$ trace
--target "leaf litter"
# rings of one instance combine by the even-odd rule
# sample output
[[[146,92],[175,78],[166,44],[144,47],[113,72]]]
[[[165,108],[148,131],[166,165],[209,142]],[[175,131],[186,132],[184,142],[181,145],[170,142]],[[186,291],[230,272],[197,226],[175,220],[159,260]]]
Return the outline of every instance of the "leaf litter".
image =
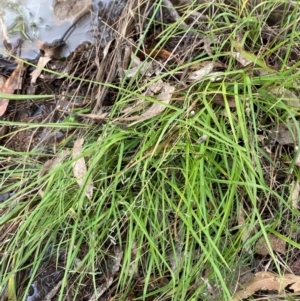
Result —
[[[278,293],[283,293],[285,289],[293,290],[294,293],[300,293],[300,276],[292,274],[287,274],[279,275],[275,273],[267,272],[257,272],[249,282],[245,284],[243,289],[240,290],[233,295],[233,301],[239,301],[247,298],[251,296],[256,292],[260,290],[278,291]]]
[[[3,93],[12,94],[17,90],[21,90],[21,86],[23,78],[23,75],[25,71],[25,67],[23,62],[18,60],[18,64],[16,68],[2,86],[0,92]],[[9,101],[10,100],[1,98],[0,101],[0,117],[1,115],[2,117],[5,112],[9,102]]]
[[[187,16],[177,7],[175,1],[163,1],[162,15],[158,14],[155,18],[161,17],[160,24],[166,24],[179,20],[180,27],[192,34],[182,34],[173,42],[161,44],[163,35],[155,28],[152,35],[144,35],[144,27],[135,26],[137,8],[126,3],[117,7],[112,4],[105,7],[101,20],[101,25],[94,29],[100,43],[89,48],[77,49],[65,62],[56,60],[55,55],[40,45],[45,54],[37,63],[38,68],[31,73],[31,84],[37,87],[32,93],[42,94],[49,90],[53,92],[55,103],[72,103],[70,111],[64,110],[64,117],[88,119],[98,131],[104,123],[117,125],[125,123],[139,131],[140,124],[168,113],[171,104],[182,109],[181,91],[188,88],[191,92],[190,96],[196,98],[193,102],[193,116],[202,117],[197,115],[206,105],[217,120],[221,115],[219,106],[226,106],[227,120],[237,118],[236,109],[249,100],[234,89],[224,91],[215,87],[232,83],[235,79],[227,75],[224,71],[244,71],[243,76],[256,79],[255,71],[260,75],[276,74],[277,70],[269,61],[259,55],[262,49],[252,53],[239,39],[225,33],[215,36],[216,28],[211,31],[207,19],[213,17],[199,12],[198,8],[190,7]],[[297,152],[298,136],[298,122],[287,126],[284,122],[274,127],[273,120],[264,119],[254,110],[260,121],[259,135],[264,138],[258,142],[263,146],[268,137],[272,142],[269,146],[268,160],[263,161],[266,156],[262,155],[261,162],[265,162],[264,169],[269,168],[269,190],[280,191],[277,185],[277,175],[268,164],[276,162],[285,168],[286,161],[282,162],[276,157],[287,145]],[[258,230],[258,226],[248,227],[249,219],[252,209],[239,186],[241,194],[240,207],[237,214],[234,227],[245,229],[240,236],[243,245],[242,254],[271,258],[270,254],[276,252],[275,256],[288,256],[288,245],[285,240],[268,234],[268,245],[263,237],[251,243],[251,235]],[[239,300],[250,297],[260,290],[276,290],[281,293],[287,288],[299,293],[299,276],[285,273],[281,275],[269,272],[258,272],[246,285],[233,296],[233,300]],[[85,189],[84,194],[92,203],[98,188],[94,182],[89,179],[89,172],[83,152],[84,139],[77,132],[70,130],[71,135],[68,146],[72,145],[73,175],[79,188]],[[112,241],[118,237],[111,238],[110,244],[104,252],[112,256],[104,263],[110,269],[103,278],[95,276],[99,282],[92,286],[97,290],[91,295],[92,288],[85,296],[85,300],[96,300],[112,291],[113,283],[118,280],[122,262],[124,250],[112,249]],[[141,97],[132,96],[123,108],[116,112],[111,108],[115,102],[119,82],[125,80],[139,81],[147,88],[139,92]],[[63,152],[54,150],[49,151],[53,159],[47,158],[48,152],[43,158],[43,167],[38,176],[39,180],[61,165],[70,151]],[[297,93],[292,89],[281,89],[267,86],[266,91],[279,101],[290,107],[297,108]],[[182,252],[185,248],[184,241],[174,245],[175,253],[170,252],[170,266],[173,271],[182,272],[180,262],[185,259]],[[67,70],[76,78],[84,78],[87,83],[54,75],[47,83],[47,72],[41,70],[45,67],[50,68],[53,61],[62,70]],[[211,144],[213,140],[208,128],[194,137],[192,131],[189,139],[204,147]],[[220,291],[214,288],[213,281],[202,274],[190,287],[191,295],[202,285],[200,279],[206,283],[208,292],[215,293]],[[265,195],[257,203],[261,216],[266,216],[266,222],[272,215],[272,200],[264,199]],[[232,40],[220,59],[215,60],[215,41],[224,42],[223,36]],[[129,266],[133,267],[132,277],[136,283],[143,284],[147,283],[147,279],[141,279],[141,268],[134,264],[137,258],[133,257]],[[290,200],[294,208],[298,209],[299,187],[297,180],[295,186],[290,187]],[[159,147],[164,151],[178,133],[169,131],[169,138],[159,143]],[[57,295],[62,282],[58,282],[54,288],[44,297],[49,300]],[[13,93],[18,90],[26,91],[26,82],[21,87],[16,81],[15,86],[7,84],[10,88],[7,93]],[[110,18],[107,10],[119,11],[120,7],[124,8],[126,13]],[[202,84],[208,82],[213,83],[214,89],[202,91]],[[150,157],[158,149],[150,146],[143,158]],[[10,103],[4,101],[3,114],[6,118],[12,112],[5,109]],[[72,105],[82,98],[92,99],[95,103],[83,101],[81,105]],[[41,103],[36,103],[31,100],[27,102],[38,110],[42,107]],[[295,259],[290,266],[297,272],[299,260]],[[80,246],[81,257],[85,258],[87,246]],[[137,293],[133,292],[134,297],[139,298],[146,292],[146,288]],[[256,96],[258,83],[253,87],[248,87]],[[245,143],[253,143],[249,137],[249,141],[237,141],[243,147]],[[144,25],[148,25],[147,15],[144,20],[138,19]],[[55,122],[63,125],[64,119],[56,118]],[[238,67],[227,64],[232,58]],[[42,199],[45,193],[42,186],[39,193]],[[201,33],[210,31],[212,39]],[[100,82],[104,84],[91,87],[93,82]],[[180,70],[169,74],[174,66]],[[17,105],[15,111],[21,111],[25,109]],[[138,50],[139,39],[143,41],[143,45]],[[228,176],[219,162],[224,177]],[[8,78],[17,79],[16,75],[12,73]],[[265,269],[267,267],[258,265],[255,268]],[[161,277],[168,283],[168,276]],[[145,17],[139,11],[138,18]],[[106,30],[97,32],[101,26]],[[204,106],[204,97],[209,103]],[[247,126],[251,127],[251,121],[247,121]],[[290,234],[281,229],[283,235]],[[200,257],[194,253],[195,261]],[[235,279],[235,284],[239,283],[241,279]],[[183,69],[184,64],[192,66]],[[200,141],[198,137],[207,137]],[[157,298],[163,297],[157,292]],[[238,82],[238,89],[243,89]],[[279,178],[278,183],[285,182]],[[228,165],[233,163],[228,159]],[[132,247],[139,250],[139,246]],[[151,279],[158,279],[151,275]],[[71,211],[77,214],[72,207]],[[37,114],[35,110],[31,115]]]
[[[90,200],[92,200],[93,196],[93,189],[94,189],[92,180],[88,180],[86,179],[88,175],[87,172],[88,171],[86,165],[84,157],[80,157],[82,152],[82,147],[84,142],[84,138],[79,138],[74,142],[73,153],[72,151],[72,156],[75,161],[73,164],[73,171],[74,177],[75,177],[80,188],[82,188],[85,192],[86,197]]]
[[[266,241],[265,237],[261,237],[260,240],[259,238],[255,245],[255,252],[258,254],[265,256],[267,255],[271,255],[270,249],[270,247],[272,251],[281,253],[282,254],[286,254],[286,241],[285,241],[281,238],[275,235],[271,234],[269,235],[268,236],[268,244]]]

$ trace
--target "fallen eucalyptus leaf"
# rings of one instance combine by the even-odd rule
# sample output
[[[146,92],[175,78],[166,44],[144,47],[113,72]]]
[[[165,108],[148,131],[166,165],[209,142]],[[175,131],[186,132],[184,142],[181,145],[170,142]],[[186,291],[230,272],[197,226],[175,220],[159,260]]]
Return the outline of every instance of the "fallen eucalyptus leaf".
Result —
[[[16,68],[13,72],[5,82],[0,89],[0,93],[13,94],[15,90],[20,89],[21,89],[21,86],[23,74],[25,70],[24,64],[22,61],[18,61],[18,64]],[[5,113],[9,100],[7,99],[0,98],[0,116],[1,116]]]
[[[244,285],[244,289],[237,291],[233,296],[232,301],[239,301],[248,298],[256,292],[260,290],[269,290],[273,291],[274,290],[279,292],[279,293],[283,292],[286,287],[290,290],[294,290],[294,293],[300,292],[300,277],[293,274],[287,274],[279,275],[275,273],[267,272],[257,272],[254,276],[248,283]]]

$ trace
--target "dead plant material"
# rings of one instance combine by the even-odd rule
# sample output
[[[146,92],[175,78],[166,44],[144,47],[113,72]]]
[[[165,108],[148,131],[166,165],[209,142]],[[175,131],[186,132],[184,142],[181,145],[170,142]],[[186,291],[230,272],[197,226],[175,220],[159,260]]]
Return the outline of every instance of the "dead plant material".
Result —
[[[281,99],[288,107],[300,107],[300,103],[299,98],[295,93],[285,88],[273,88],[269,90],[269,94],[270,93]]]
[[[94,301],[99,300],[99,299],[108,289],[112,284],[115,276],[119,270],[121,265],[121,261],[123,257],[123,252],[121,249],[117,248],[114,252],[114,256],[109,259],[107,263],[107,265],[109,272],[109,276],[106,277],[105,282],[98,287],[97,287],[96,291],[91,297],[88,301]]]
[[[150,85],[146,91],[145,96],[153,97],[158,92],[157,99],[158,103],[154,102],[148,109],[139,115],[128,117],[121,117],[116,119],[116,121],[136,121],[131,124],[132,125],[139,123],[152,118],[162,113],[170,102],[173,94],[176,88],[167,83],[160,80],[159,81]],[[128,114],[135,112],[141,108],[145,103],[140,100],[135,104],[131,110],[124,112]]]
[[[40,75],[43,70],[42,70],[51,59],[50,57],[42,56],[44,57],[40,57],[38,62],[37,67],[31,74],[31,84],[34,85],[36,83],[37,79]]]
[[[279,275],[275,273],[267,272],[260,272],[255,274],[253,278],[245,285],[243,289],[239,291],[234,294],[232,300],[237,301],[247,298],[251,296],[256,292],[260,290],[269,290],[273,291],[274,290],[280,292],[278,293],[283,293],[286,288],[295,292],[295,293],[300,292],[300,277],[292,274],[287,274]]]
[[[1,31],[4,47],[5,45],[6,50],[11,51],[12,51],[12,45],[7,31],[7,27],[3,18],[3,11],[0,11],[0,21]]]
[[[181,21],[179,26],[185,29],[189,29],[189,27],[185,22],[180,20],[180,16],[176,9],[174,7],[171,1],[167,0],[162,0],[163,4],[165,5],[168,10],[171,17],[176,21]]]
[[[300,273],[300,257],[298,258],[292,262],[289,266],[290,269],[293,273],[298,274]]]
[[[293,122],[292,121],[289,125],[282,123],[275,127],[271,129],[270,138],[276,142],[281,145],[287,145],[291,144],[298,145],[299,143],[299,139],[298,130],[300,127],[300,125]]]
[[[237,41],[231,38],[231,42],[234,47],[235,47],[236,51],[237,52],[232,52],[231,55],[244,67],[245,67],[251,64],[258,66],[262,69],[264,73],[269,74],[275,74],[273,73],[277,71],[268,66],[265,61],[255,54],[245,50],[242,44]]]
[[[293,205],[294,208],[297,209],[299,208],[299,201],[300,189],[300,185],[299,181],[295,181],[297,182],[293,182],[291,186],[292,186],[291,197],[291,201]],[[295,164],[299,166],[297,163],[298,160],[299,162],[299,156]]]
[[[269,244],[272,250],[279,253],[284,254],[286,253],[286,241],[275,235],[271,234],[269,234],[268,237]],[[267,243],[265,237],[261,237],[256,243],[255,247],[255,251],[256,253],[264,256],[271,255],[271,252]]]
[[[150,85],[145,93],[145,96],[155,97],[155,94],[158,94],[155,100],[159,102],[153,102],[149,108],[148,101],[144,100],[138,100],[133,106],[127,107],[121,112],[122,116],[117,118],[113,119],[114,122],[127,121],[135,121],[128,126],[130,126],[139,123],[152,118],[162,113],[170,102],[173,94],[176,88],[167,83],[160,80],[159,81]],[[91,113],[93,114],[89,114],[79,115],[86,117],[96,120],[105,120],[109,117],[109,113],[103,113],[99,115]],[[133,116],[128,116],[133,114],[138,113]],[[144,110],[144,112],[140,112]]]
[[[238,225],[241,229],[242,236],[241,237],[242,240],[244,244],[244,249],[247,253],[251,253],[251,250],[249,244],[247,244],[247,242],[249,239],[253,230],[254,229],[246,226],[245,217],[246,215],[243,207],[244,205],[242,200],[240,206],[238,213]]]
[[[55,286],[45,297],[44,301],[51,301],[51,300],[57,293],[61,286],[62,282],[62,280],[60,280]]]
[[[18,60],[18,64],[16,68],[0,89],[1,93],[13,94],[16,90],[21,89],[22,86],[23,74],[25,70],[24,63]],[[0,99],[0,117],[1,115],[2,117],[6,110],[9,100],[7,99],[2,99],[4,98]]]
[[[146,61],[142,62],[139,57],[135,56],[132,54],[131,58],[132,60],[131,67],[130,69],[126,71],[126,77],[130,78],[133,77],[137,76],[139,74],[143,76],[150,77],[154,75],[158,76],[161,72],[161,68],[157,65],[155,61]]]
[[[49,62],[53,59],[61,58],[60,57],[60,55],[64,46],[64,41],[59,41],[51,43],[47,43],[47,42],[44,43],[38,40],[39,49],[43,54],[44,55],[40,57],[38,61],[37,67],[31,74],[31,85],[35,84],[37,79],[47,64]]]
[[[85,178],[87,175],[87,169],[85,161],[83,157],[78,158],[80,155],[82,151],[82,146],[84,142],[84,138],[80,138],[75,141],[73,149],[73,159],[77,159],[76,160],[73,164],[73,173],[75,177],[77,180],[78,185],[82,188],[83,187],[85,187],[85,193],[86,197],[90,200],[92,200],[93,194],[93,184],[91,180],[90,179],[86,185],[85,182],[86,182]]]
[[[219,93],[217,94],[215,94],[210,100],[214,103],[219,105],[224,106],[227,104],[230,108],[235,108],[236,106],[235,98],[233,96],[227,95],[225,98],[223,94]]]
[[[205,62],[205,64],[202,64],[201,68],[197,70],[190,73],[187,79],[189,82],[193,82],[198,81],[204,78],[210,74],[213,71],[214,67],[214,62],[212,62],[208,61],[210,62]]]
[[[156,49],[145,49],[145,52],[139,51],[137,56],[141,59],[147,58],[145,57],[148,55],[149,55],[153,58],[170,59],[174,60],[179,64],[177,65],[182,65],[182,62],[173,54],[167,50],[163,49],[158,50]]]

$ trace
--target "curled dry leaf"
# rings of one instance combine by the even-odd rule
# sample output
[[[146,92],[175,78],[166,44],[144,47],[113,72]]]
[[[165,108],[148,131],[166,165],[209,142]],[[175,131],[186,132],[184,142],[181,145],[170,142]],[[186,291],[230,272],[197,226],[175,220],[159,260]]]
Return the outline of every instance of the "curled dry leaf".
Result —
[[[32,73],[31,71],[31,84],[35,84],[37,79],[40,75],[42,71],[42,70],[51,59],[50,57],[44,56],[42,57],[40,57],[38,62],[37,67]]]
[[[155,83],[151,84],[148,88],[145,94],[147,96],[153,96],[153,98],[155,94],[159,94],[156,97],[159,103],[155,102],[149,108],[149,102],[144,100],[138,100],[135,104],[125,108],[122,111],[122,116],[118,118],[114,119],[114,121],[135,121],[131,125],[147,120],[163,112],[167,104],[169,104],[172,96],[176,88],[160,80]],[[109,113],[104,113],[100,115],[92,114],[85,114],[81,116],[87,117],[96,120],[104,120],[108,117]],[[134,113],[138,114],[134,116],[128,116]],[[139,116],[138,113],[144,110]]]
[[[8,100],[6,99],[0,99],[0,115],[1,117],[4,113],[8,104]],[[0,87],[1,91],[4,85],[6,80],[4,76],[2,75],[0,75]],[[0,133],[0,137],[4,136],[5,135],[5,127],[3,124],[1,127]],[[4,132],[2,132],[3,130]]]
[[[171,85],[160,80],[156,83],[152,84],[148,89],[148,94],[152,95],[152,94],[157,92],[160,91],[160,92],[157,96],[157,100],[161,102],[157,103],[154,103],[144,112],[138,116],[127,117],[123,118],[119,118],[119,120],[126,120],[130,121],[135,120],[131,125],[150,119],[153,117],[158,115],[164,111],[167,104],[169,104],[173,93],[174,93],[175,89],[175,87],[171,86]]]
[[[231,52],[232,56],[244,67],[252,63],[252,61],[243,56],[241,53],[237,52]]]
[[[278,253],[285,254],[286,252],[286,242],[282,239],[272,234],[271,233],[268,237],[269,243],[273,251],[280,252]],[[264,237],[261,237],[256,243],[255,248],[255,252],[258,254],[265,256],[270,255],[270,250],[268,246]]]
[[[84,138],[80,138],[75,141],[73,149],[73,159],[77,159],[76,160],[73,164],[73,173],[75,177],[77,180],[77,182],[80,187],[84,187],[85,185],[85,176],[87,176],[87,169],[84,158],[83,157],[79,158],[78,158],[80,155],[82,151],[82,146],[84,142]],[[86,186],[85,194],[89,200],[91,200],[93,195],[93,184],[91,180],[90,180]]]
[[[25,69],[24,64],[23,62],[19,61],[18,60],[18,64],[16,68],[10,76],[5,82],[1,88],[0,91],[2,93],[13,94],[17,89],[21,89],[22,79],[23,74]],[[9,100],[7,99],[1,99],[0,97],[0,116],[1,116],[5,113]]]
[[[124,55],[122,65],[124,70],[128,69],[131,59],[133,51],[133,47],[135,47],[135,43],[133,39],[131,38],[129,38],[126,43],[126,45],[124,51]]]
[[[244,289],[240,290],[234,294],[232,300],[235,301],[239,301],[248,298],[256,292],[260,290],[274,290],[280,293],[284,291],[284,289],[288,287],[289,290],[293,290],[295,293],[300,292],[300,277],[292,274],[287,274],[279,275],[274,273],[268,272],[260,272],[255,274],[253,278],[245,285],[244,284]]]
[[[215,63],[213,62],[207,62],[203,67],[198,70],[194,71],[190,73],[187,80],[190,82],[192,82],[197,81],[202,79],[208,75],[212,72],[215,65]]]

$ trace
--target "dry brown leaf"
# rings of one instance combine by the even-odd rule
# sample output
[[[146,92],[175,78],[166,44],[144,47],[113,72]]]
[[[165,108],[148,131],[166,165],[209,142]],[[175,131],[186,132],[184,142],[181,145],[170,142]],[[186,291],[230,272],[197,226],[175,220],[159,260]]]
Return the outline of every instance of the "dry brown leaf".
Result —
[[[116,120],[123,121],[136,121],[129,125],[133,125],[151,118],[158,115],[163,112],[166,106],[170,102],[172,95],[175,91],[175,87],[171,86],[171,85],[160,80],[156,83],[152,84],[148,89],[148,95],[152,93],[152,94],[158,91],[160,91],[160,92],[157,96],[157,100],[161,102],[159,103],[153,103],[146,111],[139,115],[130,117],[121,117]]]
[[[94,293],[89,299],[89,301],[95,301],[99,300],[101,296],[105,293],[112,284],[116,274],[119,270],[121,265],[121,263],[123,256],[123,251],[116,247],[115,249],[116,249],[113,256],[112,255],[109,261],[108,259],[107,268],[110,272],[110,274],[104,279],[104,283],[102,283],[98,286],[97,287]]]
[[[182,63],[177,57],[170,52],[164,49],[157,50],[155,49],[145,49],[145,52],[138,51],[138,57],[141,59],[143,59],[147,56],[145,55],[149,55],[154,58],[159,58],[166,59],[170,58],[174,60],[179,64],[177,65],[181,65]]]
[[[243,299],[247,298],[252,295],[256,292],[260,290],[274,290],[280,293],[288,286],[289,290],[293,290],[295,293],[300,291],[300,277],[292,274],[288,274],[280,275],[274,273],[268,272],[260,272],[255,274],[253,278],[245,285],[244,284],[244,289],[240,290],[234,294],[232,300],[235,301],[239,301]]]
[[[4,113],[6,109],[8,102],[8,100],[4,99],[0,99],[0,112],[1,114],[2,108],[2,104],[4,104],[3,107],[4,112],[0,115],[1,117]],[[1,91],[5,83],[6,79],[1,73],[0,75],[0,91]],[[1,126],[0,135],[0,140],[1,138],[1,137],[5,135],[5,133],[3,132],[2,134],[2,131],[7,131],[5,129],[5,125]]]
[[[75,141],[73,149],[73,159],[77,159],[76,160],[73,164],[73,173],[74,175],[77,180],[77,182],[80,187],[84,187],[85,183],[85,177],[87,174],[87,169],[85,161],[83,157],[78,158],[80,155],[82,151],[82,146],[84,142],[84,138],[80,138]],[[91,180],[90,180],[86,186],[85,194],[89,200],[92,200],[93,194],[93,184]]]
[[[176,88],[172,86],[167,83],[165,83],[161,80],[157,81],[157,82],[150,85],[145,93],[146,96],[156,97],[157,100],[161,102],[157,103],[153,103],[149,108],[149,103],[143,100],[137,100],[134,104],[127,107],[122,110],[122,116],[113,120],[118,122],[121,121],[135,121],[131,125],[147,120],[153,117],[158,115],[163,112],[166,106],[170,102],[172,95]],[[96,120],[104,120],[108,117],[109,113],[102,113],[101,115],[93,114],[89,114],[79,115],[86,117]],[[139,116],[138,113],[144,110]],[[134,114],[133,113],[137,114],[134,116],[128,116]]]
[[[1,88],[0,91],[2,93],[13,94],[15,90],[20,89],[21,89],[22,79],[23,74],[25,69],[24,64],[23,62],[19,61],[18,60],[18,64],[16,68],[10,76],[5,82]],[[0,99],[0,116],[1,116],[5,113],[9,100],[7,99]]]
[[[133,47],[136,47],[134,40],[132,38],[128,38],[124,51],[124,53],[122,65],[124,70],[128,69],[131,59],[133,52]]]
[[[62,283],[62,280],[60,280],[49,293],[45,296],[44,301],[51,301],[52,299],[56,294],[60,288]]]
[[[269,234],[268,237],[269,243],[273,251],[280,252],[278,253],[285,254],[286,252],[286,242],[282,239],[272,234]],[[262,237],[256,242],[255,247],[255,252],[258,254],[265,256],[270,255],[270,251],[265,239],[265,237]]]
[[[241,53],[232,51],[231,53],[234,58],[244,67],[252,63],[252,61],[243,56]]]
[[[208,75],[213,71],[215,64],[214,62],[207,62],[203,67],[198,70],[194,71],[190,73],[187,79],[190,83],[191,82],[197,81],[202,79]]]
[[[196,61],[195,63],[194,61],[190,67],[191,70],[195,71],[200,69],[204,67],[209,63],[211,63],[211,61],[200,61],[202,62]],[[227,67],[228,66],[220,62],[216,61],[215,63],[214,61],[214,67],[219,69],[219,68],[223,70],[226,70]]]
[[[42,71],[42,70],[51,59],[50,57],[42,56],[44,57],[40,57],[38,63],[37,68],[32,72],[31,73],[31,84],[35,84],[37,79],[40,75]]]

